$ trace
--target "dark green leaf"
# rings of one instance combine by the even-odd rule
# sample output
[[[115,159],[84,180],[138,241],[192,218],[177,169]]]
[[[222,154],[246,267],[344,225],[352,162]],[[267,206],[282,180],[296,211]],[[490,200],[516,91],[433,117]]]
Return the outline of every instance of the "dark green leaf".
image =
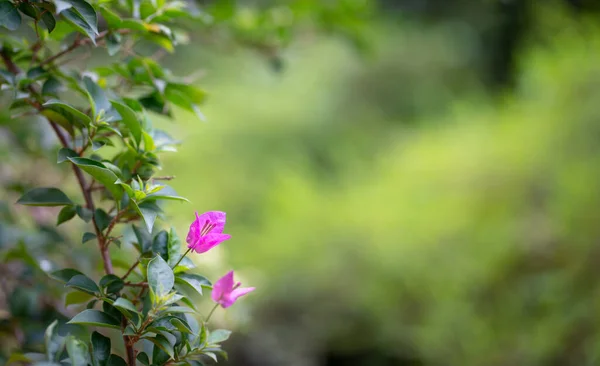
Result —
[[[87,208],[79,205],[77,205],[75,209],[78,216],[86,223],[91,221],[93,217],[93,212]]]
[[[116,319],[105,313],[101,311],[89,309],[78,314],[69,321],[68,324],[79,324],[96,326],[101,327],[105,327],[117,329],[121,328],[120,322]]]
[[[150,364],[150,362],[148,356],[145,352],[141,352],[139,353],[138,353],[137,357],[136,357],[138,361],[147,366],[151,365]]]
[[[34,19],[38,19],[38,12],[36,8],[30,4],[25,2],[23,2],[19,4],[18,9],[24,14]]]
[[[78,157],[79,155],[74,151],[68,148],[61,148],[58,153],[57,163],[61,163],[68,160],[69,157]]]
[[[95,179],[109,190],[118,201],[123,196],[123,190],[121,186],[114,183],[119,179],[114,173],[101,163],[87,158],[69,158],[70,161],[92,176]]]
[[[36,188],[29,191],[22,196],[17,202],[19,204],[33,206],[55,206],[72,205],[73,203],[62,191],[56,188]]]
[[[220,343],[225,341],[230,337],[231,331],[223,329],[216,329],[218,330],[211,331],[209,335],[208,334],[207,343],[209,344],[213,344]]]
[[[76,215],[75,207],[73,206],[66,206],[61,209],[61,210],[58,215],[57,221],[56,225],[58,226],[63,223],[70,220],[71,219]]]
[[[136,225],[132,225],[132,228],[134,232],[137,239],[137,240],[141,254],[148,253],[151,249],[152,243],[152,239],[150,233],[143,227],[137,227]]]
[[[203,287],[205,288],[209,288],[212,286],[210,281],[204,277],[200,275],[194,274],[181,273],[176,276],[175,280],[178,284],[183,285],[185,289],[192,290],[202,296],[203,291]]]
[[[88,365],[88,348],[87,344],[71,336],[67,337],[66,344],[67,352],[69,356],[72,365]]]
[[[106,366],[110,355],[111,349],[111,342],[110,338],[104,336],[98,332],[94,331],[91,336],[92,354],[92,361],[94,366]]]
[[[144,221],[149,232],[151,232],[154,224],[159,213],[161,212],[159,207],[151,202],[144,202],[138,205],[138,209]]]
[[[56,24],[56,20],[53,14],[47,11],[42,13],[41,18],[42,21],[48,30],[49,34],[50,33],[55,29]]]
[[[166,296],[171,290],[174,284],[174,275],[171,268],[161,256],[157,256],[149,262],[147,271],[148,283],[150,289],[155,297],[156,298],[161,298]]]
[[[168,260],[168,249],[169,237],[168,233],[164,230],[155,235],[152,245],[152,251],[155,253],[160,255],[163,259]]]
[[[174,228],[171,228],[169,235],[167,248],[168,250],[168,265],[173,266],[178,262],[181,257],[181,241],[178,236]]]
[[[100,209],[96,209],[95,212],[94,216],[94,220],[100,231],[104,231],[109,225],[112,219],[112,217],[107,214],[104,210]]]
[[[127,366],[127,364],[124,359],[117,355],[113,354],[111,354],[108,361],[107,366]]]
[[[133,110],[129,107],[123,104],[116,101],[111,101],[112,105],[117,111],[120,115],[122,119],[122,122],[126,125],[135,141],[138,146],[141,142],[142,134],[142,126],[137,116]]]
[[[97,15],[93,7],[87,2],[83,0],[64,0],[72,5],[72,7],[62,12],[62,14],[68,22],[72,25],[79,31],[88,36],[95,45],[95,38],[98,34],[97,25]]]
[[[60,270],[51,273],[48,275],[52,278],[62,282],[65,283],[70,282],[71,278],[77,275],[81,275],[83,274],[79,271],[74,269],[68,268]]]
[[[17,9],[11,2],[7,1],[2,1],[0,4],[0,26],[3,26],[9,30],[13,31],[20,27],[21,21],[21,17]]]
[[[100,293],[100,289],[95,282],[83,274],[73,276],[66,284],[65,287],[71,287],[90,294],[94,295]]]
[[[171,325],[172,324],[180,331],[184,333],[187,333],[192,334],[193,332],[189,325],[184,321],[178,318],[172,318],[171,320],[170,318]]]
[[[101,288],[105,288],[105,292],[111,294],[118,293],[124,286],[123,280],[119,277],[113,274],[110,274],[103,276],[99,283]]]
[[[96,235],[92,233],[88,232],[85,232],[83,235],[82,240],[82,244],[94,239],[96,239]]]

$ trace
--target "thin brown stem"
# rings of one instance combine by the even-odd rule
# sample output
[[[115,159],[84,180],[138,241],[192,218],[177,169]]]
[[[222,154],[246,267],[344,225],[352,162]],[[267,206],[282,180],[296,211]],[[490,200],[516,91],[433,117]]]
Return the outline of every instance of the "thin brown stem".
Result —
[[[148,287],[148,283],[146,282],[135,283],[129,282],[124,282],[125,287],[126,286],[135,287]]]
[[[136,260],[136,261],[128,270],[121,278],[122,279],[124,279],[128,277],[131,273],[139,264],[140,263],[139,260]]]

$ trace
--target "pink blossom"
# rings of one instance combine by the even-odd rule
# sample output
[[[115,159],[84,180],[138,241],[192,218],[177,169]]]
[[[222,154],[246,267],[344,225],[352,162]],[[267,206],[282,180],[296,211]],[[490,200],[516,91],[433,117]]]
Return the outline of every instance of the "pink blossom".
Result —
[[[224,227],[226,220],[226,213],[218,211],[210,211],[200,215],[196,212],[196,218],[191,225],[186,240],[190,249],[198,253],[204,253],[222,242],[231,238],[230,234],[223,234]]]
[[[212,292],[211,296],[214,301],[219,304],[224,308],[226,308],[234,304],[236,300],[240,297],[249,293],[255,290],[255,287],[245,288],[238,288],[241,286],[241,282],[234,285],[234,273],[235,272],[231,271],[214,283]]]

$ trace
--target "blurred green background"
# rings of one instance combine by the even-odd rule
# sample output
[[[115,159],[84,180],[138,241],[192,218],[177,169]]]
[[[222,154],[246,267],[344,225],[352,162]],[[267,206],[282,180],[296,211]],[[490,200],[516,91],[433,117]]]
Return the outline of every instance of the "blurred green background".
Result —
[[[217,273],[235,267],[246,283],[259,289],[218,319],[245,331],[235,337],[231,365],[600,365],[600,283],[598,279],[600,224],[600,30],[593,3],[550,2],[536,6],[516,1],[447,2],[393,1],[377,3],[375,15],[360,32],[367,47],[360,52],[335,34],[296,40],[283,54],[284,70],[274,71],[264,59],[251,52],[238,50],[210,56],[192,47],[184,57],[166,61],[184,70],[203,64],[208,72],[200,84],[212,94],[204,110],[209,122],[202,125],[183,113],[169,127],[184,141],[179,152],[166,158],[165,173],[177,176],[172,185],[200,211],[226,210],[233,239],[200,261]],[[189,205],[171,205],[168,210],[183,231],[194,216]]]
[[[199,84],[211,94],[203,110],[208,123],[198,122],[194,116],[180,112],[174,121],[156,121],[183,142],[178,152],[165,157],[163,174],[177,176],[170,184],[193,204],[171,204],[165,209],[180,233],[185,233],[196,211],[223,210],[229,215],[226,230],[234,238],[197,260],[213,277],[233,268],[244,284],[258,288],[230,309],[216,313],[214,320],[237,331],[229,343],[230,365],[266,366],[391,365],[499,365],[582,366],[600,365],[600,49],[600,25],[595,1],[396,1],[295,1],[295,10],[312,7],[312,22],[333,26],[330,32],[301,32],[276,56],[242,48],[204,49],[192,35],[191,46],[161,61],[180,73],[203,71]],[[257,4],[275,9],[272,14],[286,14],[288,2],[239,1],[235,19],[243,24],[254,21],[245,8]],[[327,12],[333,2],[336,12]]]

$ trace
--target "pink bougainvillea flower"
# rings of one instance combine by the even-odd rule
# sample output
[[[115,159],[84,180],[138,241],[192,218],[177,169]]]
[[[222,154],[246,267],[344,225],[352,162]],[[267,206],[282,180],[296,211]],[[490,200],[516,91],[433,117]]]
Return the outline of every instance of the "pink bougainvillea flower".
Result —
[[[226,219],[226,213],[218,211],[210,211],[200,215],[196,212],[196,218],[191,225],[186,240],[190,249],[198,253],[204,253],[222,242],[231,238],[230,234],[224,234],[223,232]]]
[[[219,304],[224,308],[226,308],[234,304],[238,298],[251,292],[255,290],[255,287],[245,288],[238,288],[242,285],[239,282],[234,285],[234,272],[230,271],[224,276],[218,280],[214,283],[212,292],[211,296],[214,301]]]

